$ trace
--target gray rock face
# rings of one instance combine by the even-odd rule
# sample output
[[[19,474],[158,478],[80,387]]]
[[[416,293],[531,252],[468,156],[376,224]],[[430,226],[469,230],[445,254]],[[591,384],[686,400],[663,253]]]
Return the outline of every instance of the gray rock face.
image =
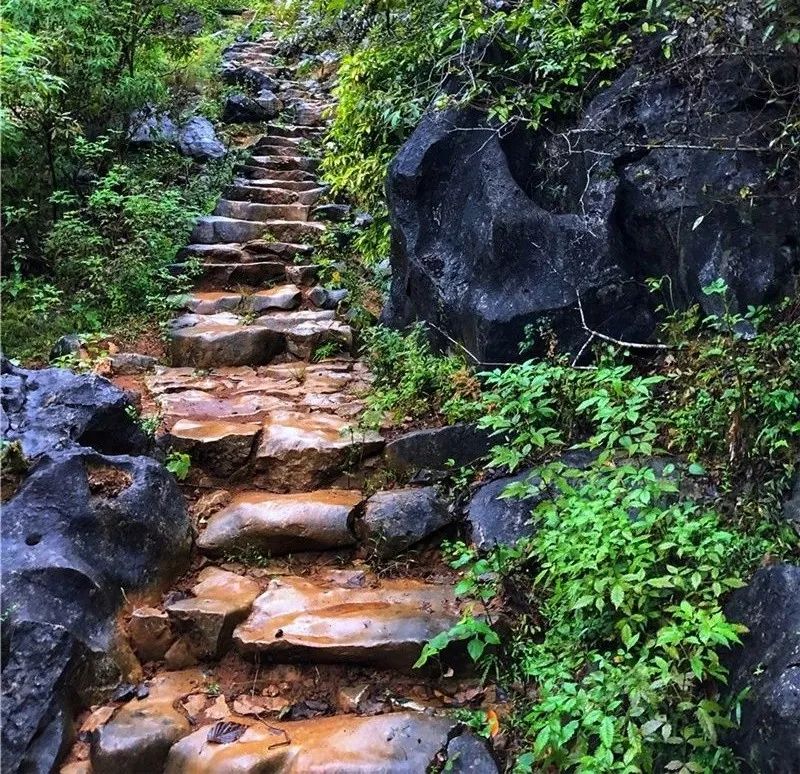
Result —
[[[125,375],[138,374],[149,370],[155,366],[158,362],[155,357],[144,355],[137,353],[119,353],[111,356],[111,365],[112,369],[115,374]]]
[[[225,146],[218,138],[213,126],[209,120],[201,116],[195,116],[181,126],[177,139],[179,148],[182,154],[201,160],[215,159],[222,158],[226,152]]]
[[[446,504],[438,495],[434,487],[382,491],[375,494],[367,501],[364,513],[356,527],[359,536],[377,555],[385,557],[393,556],[412,546],[451,522],[453,517]]]
[[[720,298],[703,294],[701,289],[720,276],[728,283],[735,309],[766,302],[792,291],[800,264],[800,223],[785,198],[798,179],[795,171],[776,181],[769,178],[773,160],[766,154],[707,148],[764,147],[769,139],[755,129],[775,115],[756,97],[764,87],[752,68],[734,57],[723,59],[706,90],[659,74],[648,59],[630,69],[589,105],[580,121],[560,134],[533,136],[519,130],[500,136],[475,110],[451,110],[426,116],[392,162],[387,187],[393,230],[393,283],[384,321],[399,327],[419,318],[434,323],[484,361],[517,361],[526,325],[544,326],[555,333],[560,350],[575,351],[587,341],[576,303],[579,293],[589,327],[626,340],[646,340],[654,330],[657,299],[643,290],[646,277],[668,276],[672,302],[682,306],[697,300],[707,313],[720,312]],[[764,70],[780,82],[783,63],[777,58],[764,62]],[[544,335],[537,342],[540,351],[548,345]]]
[[[439,471],[448,469],[448,461],[452,459],[456,467],[467,465],[475,462],[487,454],[492,444],[488,431],[480,430],[473,424],[457,424],[443,427],[418,430],[407,433],[389,442],[386,447],[386,459],[391,468],[400,473],[407,473],[425,469]]]
[[[50,450],[67,448],[77,443],[109,454],[122,453],[142,454],[148,447],[147,438],[126,412],[130,404],[125,393],[103,378],[92,375],[78,375],[63,369],[26,370],[8,365],[0,378],[0,389],[2,393],[2,407],[5,417],[3,433],[6,440],[19,441],[25,457],[34,458]]]
[[[758,570],[749,586],[734,592],[725,610],[727,618],[748,626],[749,633],[742,636],[743,646],[734,650],[727,659],[730,671],[728,692],[733,697],[749,685],[750,691],[743,704],[741,726],[730,733],[730,740],[735,750],[755,771],[776,774],[789,774],[800,770],[800,566],[778,565]]]

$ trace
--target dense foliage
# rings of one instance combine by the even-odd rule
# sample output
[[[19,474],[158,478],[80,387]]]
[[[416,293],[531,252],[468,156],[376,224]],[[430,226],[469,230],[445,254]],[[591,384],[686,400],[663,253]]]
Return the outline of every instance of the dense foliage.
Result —
[[[764,557],[797,556],[797,537],[775,519],[800,446],[800,320],[795,302],[775,309],[754,309],[744,318],[727,312],[700,320],[696,308],[670,317],[663,332],[672,350],[653,364],[636,366],[624,352],[601,349],[594,366],[577,370],[564,359],[532,361],[481,375],[482,393],[472,410],[497,439],[488,464],[503,470],[536,470],[529,480],[508,487],[505,497],[549,493],[532,514],[534,537],[483,556],[461,543],[452,545],[453,564],[462,574],[458,592],[515,618],[513,625],[496,628],[481,615],[470,617],[426,646],[421,664],[455,640],[465,640],[473,657],[505,684],[534,686],[535,694],[522,690],[511,722],[517,734],[516,770],[522,773],[551,765],[562,771],[736,771],[736,761],[720,743],[724,731],[736,722],[736,704],[719,700],[718,686],[725,681],[724,649],[737,642],[741,629],[726,620],[721,609],[727,592],[743,584]],[[566,468],[559,452],[576,447],[591,451],[595,461],[585,470]],[[706,290],[725,298],[725,286],[717,282]],[[419,374],[405,382],[426,383]]]
[[[47,353],[47,345],[64,332],[90,332],[111,329],[143,315],[156,319],[173,285],[165,269],[187,237],[192,220],[210,208],[230,165],[213,165],[201,174],[169,147],[149,153],[134,152],[130,145],[131,118],[136,110],[168,111],[175,120],[214,104],[215,88],[211,85],[222,48],[233,33],[219,34],[218,2],[116,2],[44,0],[8,0],[2,5],[3,45],[0,81],[3,93],[2,122],[3,156],[4,349],[11,355],[26,357]]]

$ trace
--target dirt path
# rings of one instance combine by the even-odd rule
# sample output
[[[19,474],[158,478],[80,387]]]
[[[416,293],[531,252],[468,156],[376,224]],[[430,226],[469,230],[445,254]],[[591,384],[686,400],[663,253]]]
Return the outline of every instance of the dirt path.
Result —
[[[403,518],[424,536],[439,527],[440,507],[430,490],[389,491],[366,503],[370,473],[381,466],[382,437],[356,428],[370,376],[364,364],[352,356],[353,332],[337,313],[338,298],[315,284],[314,242],[327,228],[321,218],[336,209],[317,205],[326,190],[315,175],[328,95],[316,80],[297,81],[293,66],[275,66],[275,40],[236,44],[226,54],[225,68],[270,85],[286,106],[278,118],[246,141],[252,154],[212,215],[201,219],[178,263],[201,262],[203,275],[170,330],[171,367],[158,367],[146,376],[147,403],[158,407],[173,444],[193,458],[188,490],[198,533],[192,570],[162,598],[131,601],[123,622],[129,645],[145,669],[138,696],[125,697],[81,719],[83,732],[65,771],[76,772],[423,772],[434,770],[492,772],[495,766],[482,744],[441,710],[487,705],[495,698],[453,661],[426,672],[411,669],[425,641],[457,623],[462,613],[435,545],[402,561],[392,561],[409,540]],[[321,347],[339,354],[316,361]]]

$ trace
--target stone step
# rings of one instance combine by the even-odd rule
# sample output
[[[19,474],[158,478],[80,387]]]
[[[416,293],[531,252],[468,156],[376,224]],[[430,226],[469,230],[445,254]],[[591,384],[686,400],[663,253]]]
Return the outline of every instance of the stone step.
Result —
[[[236,395],[220,396],[211,391],[187,389],[162,395],[157,398],[157,402],[167,423],[175,425],[177,421],[186,419],[196,422],[205,420],[234,423],[261,423],[271,411],[293,409],[293,404],[280,397],[264,392],[250,392]]]
[[[270,556],[276,556],[294,552],[326,550],[350,546],[356,542],[350,527],[356,510],[364,498],[359,491],[330,489],[313,492],[278,495],[258,491],[239,493],[231,503],[213,515],[197,539],[197,546],[203,553],[214,555],[255,550]]]
[[[229,243],[191,244],[180,250],[178,254],[179,259],[195,258],[202,261],[215,262],[235,262],[248,263],[260,260],[267,257],[289,263],[299,257],[311,254],[314,250],[312,245],[301,243],[281,242],[265,240],[252,240],[245,243],[233,242]]]
[[[253,165],[244,165],[237,170],[247,179],[252,181],[261,180],[268,180],[272,182],[279,181],[292,181],[308,183],[313,183],[312,187],[319,187],[319,182],[313,173],[307,171],[295,169],[286,170],[266,169],[262,167]]]
[[[295,411],[274,411],[265,420],[255,455],[255,473],[252,480],[258,487],[280,492],[293,490],[306,491],[326,485],[347,466],[356,466],[361,460],[379,452],[383,446],[383,439],[377,433],[359,431],[351,421],[335,415],[321,412],[308,414]]]
[[[262,157],[265,156],[276,158],[284,157],[289,158],[309,158],[303,156],[296,144],[286,145],[274,141],[275,139],[263,138],[250,148],[254,151],[254,156]]]
[[[240,421],[229,419],[178,419],[169,432],[169,440],[173,447],[190,455],[194,464],[215,477],[226,478],[252,465],[254,472],[251,481],[255,486],[277,492],[314,490],[324,486],[340,474],[343,468],[379,452],[384,440],[377,434],[360,432],[351,420],[323,412],[302,413],[298,410],[269,410],[262,422]]]
[[[246,654],[257,654],[266,660],[329,663],[354,663],[404,670],[410,669],[418,658],[424,644],[438,634],[448,630],[460,620],[461,612],[450,584],[433,584],[403,579],[370,580],[364,573],[342,572],[326,581],[313,581],[302,577],[285,576],[271,580],[265,592],[256,599],[250,616],[233,631],[234,647]]]
[[[498,769],[484,743],[470,732],[465,732],[456,720],[414,712],[400,712],[366,717],[347,715],[295,721],[266,723],[252,718],[230,718],[248,727],[235,744],[216,744],[208,740],[212,725],[203,726],[171,746],[164,774],[257,774],[396,774],[423,774],[430,771],[473,772],[477,774],[497,774]],[[123,768],[118,771],[137,771],[141,768]]]
[[[261,314],[273,310],[289,310],[296,309],[300,304],[302,297],[299,287],[293,284],[286,284],[248,294],[236,293],[222,291],[194,292],[183,297],[182,305],[187,311],[202,315],[211,315],[218,312],[238,310],[243,313],[247,312],[257,314]]]
[[[239,285],[243,285],[255,288],[270,282],[294,281],[301,276],[291,267],[287,267],[284,263],[277,261],[260,261],[256,260],[249,263],[216,263],[208,261],[201,266],[199,276],[195,274],[195,265],[188,263],[174,263],[170,265],[170,270],[177,276],[187,273],[203,287],[235,287]],[[302,284],[310,285],[314,280],[309,280]],[[289,268],[293,270],[291,276],[288,272]]]
[[[233,183],[238,186],[271,188],[275,188],[288,191],[301,193],[314,191],[324,187],[327,191],[327,186],[322,186],[316,179],[304,180],[279,179],[270,177],[260,178],[245,178],[236,178]]]
[[[284,171],[293,170],[300,170],[310,172],[315,172],[319,166],[319,159],[313,157],[294,155],[253,155],[247,161],[247,167],[254,166],[263,168],[269,170]]]
[[[327,189],[323,187],[313,188],[306,191],[291,190],[278,186],[251,185],[237,184],[227,188],[224,195],[228,200],[245,201],[266,204],[300,204],[309,206],[315,204],[321,196]]]
[[[269,220],[257,221],[226,217],[218,215],[211,215],[199,218],[190,237],[193,243],[203,244],[247,243],[268,236],[276,241],[297,243],[306,239],[320,236],[325,230],[324,223],[281,220]]]
[[[285,204],[255,203],[248,201],[220,199],[214,211],[215,215],[244,220],[259,221],[277,220],[294,221],[308,221],[310,207],[302,204]]]
[[[258,583],[252,579],[214,567],[206,567],[200,573],[196,583],[191,590],[191,596],[168,605],[165,610],[173,624],[173,630],[180,634],[165,655],[167,663],[189,666],[200,661],[219,657],[229,650],[232,632],[237,624],[246,619],[260,590]]]
[[[221,478],[226,478],[241,470],[250,460],[256,439],[261,431],[261,422],[245,422],[229,420],[198,420],[182,419],[175,423],[169,433],[169,439],[173,448],[188,453],[191,457],[193,464]]]
[[[303,139],[311,139],[322,136],[325,130],[321,127],[294,125],[267,124],[264,137],[285,137]]]
[[[273,136],[263,136],[260,138],[250,147],[256,149],[263,146],[270,147],[276,147],[280,146],[292,149],[297,149],[302,141],[302,138],[285,136]]]
[[[334,342],[347,352],[352,345],[352,332],[349,326],[336,320],[333,311],[299,311],[264,315],[249,322],[240,316],[229,312],[221,312],[214,314],[185,314],[172,321],[169,334],[172,365],[205,368],[220,366],[259,365],[268,363],[277,355],[287,351],[296,357],[307,358],[321,345]]]

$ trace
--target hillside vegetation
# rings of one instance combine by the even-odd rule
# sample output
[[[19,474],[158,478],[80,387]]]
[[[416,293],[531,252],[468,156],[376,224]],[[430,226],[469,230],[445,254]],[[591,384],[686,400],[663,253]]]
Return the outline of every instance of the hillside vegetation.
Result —
[[[703,80],[706,59],[795,51],[800,43],[800,12],[791,0],[753,0],[732,5],[718,0],[455,1],[447,0],[296,0],[255,3],[248,16],[224,16],[225,2],[7,0],[3,6],[3,346],[6,355],[40,361],[60,334],[137,336],[169,318],[170,296],[185,289],[191,276],[174,277],[169,268],[199,215],[209,213],[237,163],[236,155],[200,164],[163,145],[132,147],[130,117],[145,106],[180,120],[196,113],[217,119],[226,89],[212,78],[222,50],[237,34],[254,35],[270,19],[286,52],[332,49],[341,56],[321,171],[333,194],[373,216],[364,229],[341,224],[323,237],[314,256],[326,285],[350,289],[350,316],[375,379],[362,423],[370,429],[475,422],[492,434],[493,448],[484,468],[452,469],[446,483],[454,498],[466,497],[474,485],[503,474],[528,473],[502,495],[531,501],[532,531],[515,545],[482,552],[460,539],[446,544],[446,558],[459,574],[458,595],[493,612],[488,616],[471,615],[427,644],[417,666],[433,660],[453,641],[462,641],[481,675],[508,696],[506,714],[464,710],[462,720],[494,741],[511,771],[732,772],[746,769],[729,746],[747,696],[727,692],[727,656],[746,631],[723,612],[732,591],[746,585],[760,566],[800,560],[797,532],[780,517],[800,454],[800,295],[740,310],[724,281],[711,277],[701,291],[717,312],[672,302],[669,279],[653,275],[649,288],[658,299],[658,331],[651,341],[619,341],[584,326],[589,339],[581,352],[564,353],[544,326],[517,343],[518,363],[484,363],[451,337],[444,348],[424,321],[405,331],[383,327],[377,318],[386,289],[391,230],[384,185],[389,164],[427,111],[470,105],[502,135],[521,128],[540,138],[556,132],[645,50]],[[772,180],[784,180],[800,163],[800,87],[775,84],[762,99],[781,114],[765,125]],[[579,470],[564,463],[566,450],[586,451],[588,463]],[[787,208],[798,206],[797,190],[784,194]]]

